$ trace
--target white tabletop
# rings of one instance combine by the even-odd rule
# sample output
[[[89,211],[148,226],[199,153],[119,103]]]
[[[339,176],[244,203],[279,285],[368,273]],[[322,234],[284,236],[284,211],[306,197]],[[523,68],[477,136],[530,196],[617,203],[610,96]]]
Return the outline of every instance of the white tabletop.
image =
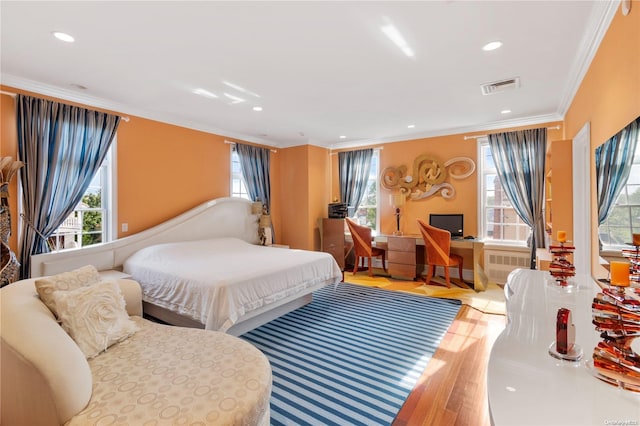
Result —
[[[587,363],[591,358],[593,350],[599,340],[599,336],[591,322],[591,301],[600,288],[589,276],[582,276],[572,279],[578,285],[570,290],[559,288],[547,272],[532,270],[516,270],[510,276],[505,289],[507,300],[507,326],[493,346],[489,361],[487,381],[491,417],[494,425],[640,425],[640,394],[623,390],[600,381],[590,373]],[[581,361],[575,362],[560,360],[549,355],[549,346],[555,341],[556,319],[558,309],[563,307],[571,310],[576,330],[576,344],[582,347],[584,354]]]

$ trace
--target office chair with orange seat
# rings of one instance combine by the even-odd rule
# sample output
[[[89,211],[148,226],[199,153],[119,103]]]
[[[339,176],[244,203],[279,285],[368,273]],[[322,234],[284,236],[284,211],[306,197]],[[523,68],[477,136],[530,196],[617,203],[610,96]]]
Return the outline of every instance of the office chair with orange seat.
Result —
[[[429,284],[435,273],[436,266],[443,266],[445,274],[446,287],[451,288],[449,266],[458,266],[460,280],[463,281],[463,259],[460,255],[450,253],[451,232],[431,226],[418,219],[418,223],[425,245],[425,263],[427,266],[427,271],[426,284]]]
[[[354,246],[355,258],[355,263],[353,272],[354,276],[358,269],[358,264],[361,258],[364,265],[364,258],[368,258],[368,266],[369,276],[373,276],[372,269],[372,257],[382,256],[382,263],[384,271],[386,272],[385,259],[386,255],[384,249],[372,246],[372,233],[370,228],[360,225],[346,217],[346,221],[351,234]]]

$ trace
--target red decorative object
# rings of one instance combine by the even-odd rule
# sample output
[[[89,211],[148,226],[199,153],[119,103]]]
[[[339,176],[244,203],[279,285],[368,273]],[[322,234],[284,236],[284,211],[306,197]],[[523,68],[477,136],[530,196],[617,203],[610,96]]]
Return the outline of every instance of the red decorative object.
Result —
[[[632,341],[640,336],[640,296],[632,290],[627,291],[625,287],[605,288],[602,293],[598,293],[593,300],[592,307],[593,323],[597,331],[601,332],[602,341],[598,343],[593,352],[593,359],[594,375],[601,380],[624,389],[640,393],[640,355],[632,350]]]
[[[568,256],[575,251],[575,247],[567,245],[563,242],[558,245],[551,245],[549,248],[550,253],[553,255],[553,259],[549,267],[549,271],[559,285],[564,287],[568,287],[569,283],[568,279],[575,276],[575,266],[568,260]]]
[[[560,308],[557,313],[556,334],[556,351],[561,354],[566,355],[573,349],[575,342],[575,327],[571,319],[571,311],[566,308]]]
[[[622,249],[622,255],[629,260],[630,266],[630,281],[632,286],[640,287],[640,245],[636,245],[633,249]],[[635,240],[635,234],[634,235],[634,242]]]

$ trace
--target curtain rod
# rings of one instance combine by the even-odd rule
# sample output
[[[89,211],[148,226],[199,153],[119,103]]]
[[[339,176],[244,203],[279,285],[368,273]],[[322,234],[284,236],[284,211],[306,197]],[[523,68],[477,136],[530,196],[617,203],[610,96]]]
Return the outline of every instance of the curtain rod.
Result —
[[[235,145],[238,143],[231,141],[229,141],[225,140],[224,143],[226,144]],[[275,149],[270,148],[270,151],[274,153],[275,153],[279,152]]]
[[[346,152],[351,151],[346,149],[345,149],[338,152],[331,152],[330,155],[338,155],[339,153],[340,152]],[[370,148],[373,149],[375,151],[380,151],[384,149],[384,146],[380,146],[378,147]]]
[[[486,137],[489,135],[487,134],[482,134],[484,135],[465,136],[464,135],[464,140],[475,139]],[[561,128],[561,125],[557,125],[555,126],[548,127],[545,129],[550,130],[556,130]]]
[[[10,96],[10,97],[15,98],[17,94],[18,93],[2,90],[0,90],[0,94]],[[123,121],[128,122],[130,121],[130,118],[127,116],[120,116]]]

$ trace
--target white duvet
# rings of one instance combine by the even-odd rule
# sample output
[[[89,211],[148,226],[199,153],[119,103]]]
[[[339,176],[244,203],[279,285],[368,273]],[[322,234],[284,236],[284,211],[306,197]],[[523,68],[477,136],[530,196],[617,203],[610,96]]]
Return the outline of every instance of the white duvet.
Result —
[[[304,289],[321,284],[336,284],[342,279],[342,271],[329,253],[259,246],[234,238],[219,238],[207,240],[162,244],[141,249],[125,261],[123,270],[140,283],[143,293],[143,300],[197,320],[210,330],[226,331],[241,317],[249,312],[297,293],[305,293]]]

